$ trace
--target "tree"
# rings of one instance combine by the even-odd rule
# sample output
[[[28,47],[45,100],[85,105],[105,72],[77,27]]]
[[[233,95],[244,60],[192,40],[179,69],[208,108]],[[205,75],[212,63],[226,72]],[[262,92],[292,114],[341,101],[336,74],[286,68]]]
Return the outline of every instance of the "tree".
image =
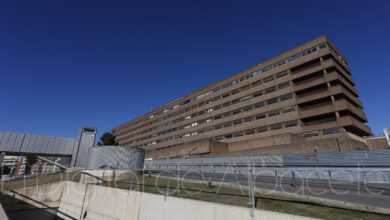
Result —
[[[37,161],[37,159],[38,161],[37,156],[33,155],[30,155],[26,156],[26,174],[30,174],[32,170],[31,170],[33,166]]]
[[[110,146],[117,145],[119,144],[115,141],[115,137],[111,134],[113,133],[107,132],[105,132],[101,137],[99,143],[98,141],[98,146]]]

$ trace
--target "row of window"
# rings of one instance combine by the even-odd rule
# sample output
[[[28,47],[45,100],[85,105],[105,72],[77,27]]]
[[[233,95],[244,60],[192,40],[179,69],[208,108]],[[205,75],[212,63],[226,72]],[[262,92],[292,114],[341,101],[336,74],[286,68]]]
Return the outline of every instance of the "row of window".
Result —
[[[220,95],[222,96],[217,96],[204,102],[201,102],[192,106],[187,107],[185,110],[180,110],[178,111],[157,119],[155,120],[138,127],[130,129],[124,132],[119,133],[121,134],[116,134],[117,136],[127,134],[146,126],[159,122],[163,120],[169,119],[178,115],[180,115],[185,112],[187,112],[207,104],[220,100],[220,99],[229,97],[231,95],[238,94],[236,93],[242,92],[254,87],[271,81],[275,79],[287,76],[287,71],[283,71],[270,76],[263,79],[258,80],[250,84],[245,85],[230,92]],[[148,132],[155,129],[155,127],[153,128],[147,129],[136,134],[131,136],[132,137]],[[171,124],[172,124],[172,122],[168,122],[166,123],[158,126],[158,128],[165,127]],[[283,84],[279,85],[280,89],[288,86],[290,82],[286,82]],[[267,89],[268,93],[272,90],[272,87]],[[187,117],[191,117],[190,116],[186,116],[186,119],[188,119]],[[119,141],[124,139],[122,137]]]
[[[156,114],[160,115],[169,111],[176,109],[185,104],[192,102],[209,95],[224,89],[241,82],[260,74],[268,71],[283,65],[287,63],[301,58],[302,57],[322,49],[330,46],[326,43],[322,43],[322,44],[316,46],[299,53],[296,54],[285,59],[265,67],[252,73],[230,82],[213,89],[207,92],[187,100],[183,102],[171,107],[161,111]],[[154,114],[148,117],[150,118],[146,118],[142,120],[135,122],[132,124],[125,127],[123,128],[127,128],[143,122],[152,118],[154,118]],[[342,59],[340,56],[338,58]]]
[[[228,134],[218,136],[214,137],[215,142],[216,141],[224,139],[228,139],[242,136],[247,135],[251,135],[257,133],[261,133],[280,129],[285,128],[293,127],[298,125],[298,120],[293,120],[285,122],[273,124],[271,125],[262,126],[255,128],[248,129],[246,130]],[[174,136],[166,138],[153,142],[145,144],[136,147],[141,147],[153,145],[164,142],[191,136],[199,134],[206,132],[206,130],[199,130],[201,131],[196,131],[191,133],[187,133],[183,135],[178,136]],[[216,125],[213,129],[219,129],[223,127],[220,125]],[[228,125],[224,127],[228,127],[232,125]]]
[[[171,129],[161,132],[157,136],[164,135],[176,131],[185,129],[199,125],[204,123],[208,123],[214,120],[217,120],[235,115],[246,112],[265,106],[265,104],[270,105],[275,103],[281,101],[287,100],[293,97],[291,93],[278,97],[259,102],[249,105],[227,112],[205,119],[183,126]],[[223,127],[227,127],[233,125],[237,125],[243,123],[261,119],[268,117],[271,117],[290,112],[295,110],[295,105],[293,106],[285,107],[281,109],[275,110],[254,115],[228,122],[213,126],[215,130]],[[191,136],[196,134],[205,132],[205,130],[200,130],[192,133],[183,134],[180,136],[174,136],[166,138],[160,140],[155,142],[150,142],[141,146],[147,146],[174,139]],[[147,139],[155,137],[157,135],[152,135],[147,137],[125,143],[123,144],[131,144]]]
[[[264,94],[268,94],[273,92],[277,90],[278,89],[282,89],[288,87],[291,83],[288,81],[278,85],[267,88],[263,90],[258,91],[252,94],[247,95],[222,104],[220,105],[214,106],[198,112],[191,115],[188,115],[182,118],[171,121],[164,124],[147,129],[135,134],[118,139],[117,141],[121,141],[130,138],[132,138],[139,135],[150,132],[157,129],[175,124],[184,120],[185,120],[211,112],[214,110],[218,110],[238,103],[244,101],[250,100],[252,98],[258,97]],[[222,95],[222,98],[225,98],[231,95],[238,93],[239,91],[234,90],[229,93]],[[198,107],[203,105],[204,104],[200,103],[196,106],[194,106],[195,110]],[[256,82],[252,83],[252,87],[254,85],[259,85],[256,80]],[[271,99],[272,102],[275,99]],[[250,88],[249,86],[248,89]]]
[[[244,131],[238,132],[231,134],[227,134],[223,136],[214,137],[216,141],[221,140],[224,138],[227,139],[235,137],[241,137],[239,136],[249,135],[257,133],[261,133],[269,131],[276,130],[284,128],[293,127],[298,125],[298,120],[291,120],[293,121],[288,121],[284,123],[280,123],[274,124],[267,126],[262,126],[257,128],[249,129]]]
[[[338,133],[340,132],[339,128],[331,128],[329,129],[325,129],[321,131],[315,131],[307,132],[303,134],[305,138],[306,137],[319,136],[322,131],[323,136],[324,135],[326,135]]]

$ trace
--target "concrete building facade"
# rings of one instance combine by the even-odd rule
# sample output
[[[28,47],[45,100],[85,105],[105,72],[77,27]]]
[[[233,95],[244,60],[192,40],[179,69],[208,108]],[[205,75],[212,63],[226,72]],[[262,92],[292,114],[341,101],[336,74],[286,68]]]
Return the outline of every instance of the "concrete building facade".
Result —
[[[319,151],[339,151],[367,149],[367,142],[361,137],[371,135],[371,130],[365,123],[368,119],[362,110],[363,106],[361,102],[349,69],[347,60],[340,52],[326,37],[322,36],[262,63],[241,72],[226,79],[218,81],[180,98],[131,121],[112,129],[117,142],[123,146],[145,148],[145,158],[169,158],[199,155],[203,156],[212,155],[293,153]]]

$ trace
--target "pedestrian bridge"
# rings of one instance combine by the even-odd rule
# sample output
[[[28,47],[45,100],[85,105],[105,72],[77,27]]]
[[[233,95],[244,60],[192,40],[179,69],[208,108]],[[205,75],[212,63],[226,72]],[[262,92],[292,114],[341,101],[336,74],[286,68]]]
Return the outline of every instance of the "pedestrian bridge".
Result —
[[[86,127],[81,127],[79,130],[76,138],[72,138],[51,136],[30,134],[11,132],[0,132],[0,151],[8,155],[19,155],[34,154],[38,156],[47,156],[72,157],[70,167],[86,167],[86,165],[88,154],[88,149],[94,146],[97,130],[96,128]]]

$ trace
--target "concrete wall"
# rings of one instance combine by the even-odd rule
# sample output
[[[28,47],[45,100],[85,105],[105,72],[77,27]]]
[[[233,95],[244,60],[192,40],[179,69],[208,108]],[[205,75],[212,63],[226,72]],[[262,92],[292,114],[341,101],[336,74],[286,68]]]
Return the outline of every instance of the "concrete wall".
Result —
[[[138,173],[127,170],[84,170],[84,172],[88,173],[94,176],[98,177],[107,181],[114,181],[126,179],[129,180],[130,176],[133,175],[138,175],[136,174]],[[91,176],[82,174],[80,179],[80,183],[98,183],[99,181],[98,179]]]
[[[181,220],[185,219],[189,220],[193,219],[212,220],[230,220],[251,219],[248,208],[219,204],[173,197],[169,197],[164,201],[165,196],[134,191],[130,192],[126,190],[112,188],[95,185],[88,185],[72,182],[66,182],[64,189],[63,196],[60,204],[58,216],[69,220],[69,216],[77,219],[81,219],[86,215],[85,219],[112,219],[135,220]],[[260,210],[255,210],[255,220],[265,219],[284,219],[288,220],[295,219],[310,219],[305,217]],[[66,213],[68,216],[63,215],[60,212]]]
[[[192,143],[180,144],[176,146],[164,149],[148,151],[146,151],[145,156],[145,158],[161,159],[165,159],[171,157],[179,157],[191,155],[195,155],[207,153],[212,153],[227,152],[228,150],[228,143],[216,142],[212,140],[203,140],[201,141],[194,142]]]
[[[1,195],[1,202],[4,208],[8,211],[36,208],[50,208],[59,206],[62,194],[64,188],[65,182],[56,182],[56,183],[40,185],[33,187],[29,187],[21,189],[17,189],[13,190],[15,192],[6,191],[8,192],[3,192],[3,195]]]
[[[385,136],[381,136],[383,137],[367,138],[368,146],[369,150],[384,150],[389,149],[389,145]]]
[[[309,137],[305,137],[299,134],[283,134],[260,138],[256,138],[248,140],[228,143],[229,152],[223,152],[212,155],[206,155],[202,157],[236,156],[255,155],[268,155],[291,154],[302,153],[325,152],[351,151],[362,150],[368,150],[367,141],[364,139],[348,132],[339,132],[339,133]]]
[[[290,134],[284,134],[265,137],[261,138],[257,138],[249,140],[234,142],[229,143],[229,152],[244,150],[260,148],[271,146],[279,145],[288,144],[292,143],[292,138],[293,134],[289,133]]]

